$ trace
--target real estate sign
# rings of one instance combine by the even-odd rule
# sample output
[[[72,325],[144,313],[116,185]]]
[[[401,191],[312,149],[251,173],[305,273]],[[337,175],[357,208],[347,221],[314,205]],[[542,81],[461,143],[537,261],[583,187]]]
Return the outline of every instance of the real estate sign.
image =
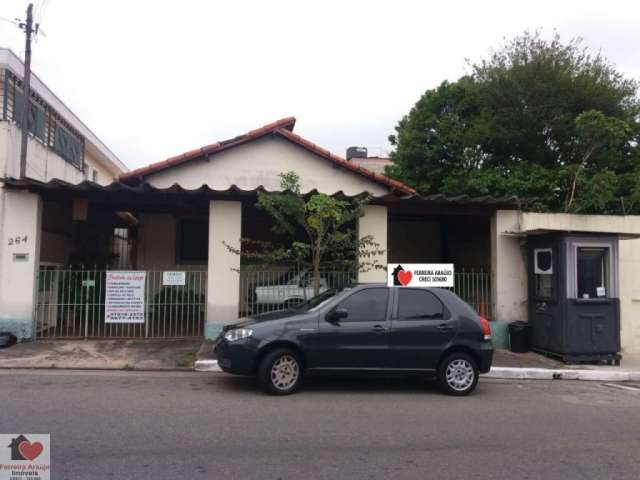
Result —
[[[136,271],[112,271],[106,273],[105,323],[144,323],[145,319],[145,292],[146,272]]]
[[[445,264],[399,264],[388,264],[387,270],[388,280],[388,286],[433,287],[454,287],[454,265],[449,263]]]

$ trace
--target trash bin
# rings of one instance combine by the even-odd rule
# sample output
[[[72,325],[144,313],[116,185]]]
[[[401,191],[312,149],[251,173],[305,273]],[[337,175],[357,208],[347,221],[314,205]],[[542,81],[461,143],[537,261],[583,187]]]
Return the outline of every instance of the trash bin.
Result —
[[[520,321],[516,321],[509,324],[510,348],[511,351],[517,353],[524,353],[530,351],[530,326],[528,322]]]

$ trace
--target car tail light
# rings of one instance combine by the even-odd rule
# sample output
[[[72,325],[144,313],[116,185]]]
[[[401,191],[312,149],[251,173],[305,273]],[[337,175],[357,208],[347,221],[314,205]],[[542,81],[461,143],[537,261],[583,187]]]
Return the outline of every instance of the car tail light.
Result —
[[[489,321],[484,317],[480,315],[480,320],[482,328],[483,334],[485,340],[490,340],[491,338],[491,330]]]

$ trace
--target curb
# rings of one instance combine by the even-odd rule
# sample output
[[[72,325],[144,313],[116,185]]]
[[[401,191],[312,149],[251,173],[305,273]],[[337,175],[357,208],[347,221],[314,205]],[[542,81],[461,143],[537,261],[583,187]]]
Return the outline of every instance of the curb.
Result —
[[[622,371],[600,370],[557,369],[533,368],[492,367],[489,373],[482,375],[486,378],[503,379],[536,380],[572,380],[595,381],[619,382],[630,381],[640,381],[640,371]]]
[[[206,372],[222,372],[221,368],[218,365],[218,360],[198,360],[195,362],[194,369],[195,371]]]
[[[640,371],[621,371],[599,370],[557,369],[533,368],[492,367],[489,373],[481,375],[485,378],[502,379],[533,380],[571,380],[594,381],[616,382],[633,381],[640,381]],[[217,360],[199,360],[195,362],[194,370],[202,372],[223,372],[218,365]]]
[[[71,367],[63,366],[57,366],[53,367],[49,366],[21,366],[23,365],[12,366],[0,365],[0,371],[17,370],[29,370],[52,371],[75,371],[79,372],[88,371],[106,372],[110,371],[121,372],[189,372],[193,371],[193,368],[186,367],[166,368],[137,368],[133,367],[129,368],[115,367],[83,367],[75,366]]]

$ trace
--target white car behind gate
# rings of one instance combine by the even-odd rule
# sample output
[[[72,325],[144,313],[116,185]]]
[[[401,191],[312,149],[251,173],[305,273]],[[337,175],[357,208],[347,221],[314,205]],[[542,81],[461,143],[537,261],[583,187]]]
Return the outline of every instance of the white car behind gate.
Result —
[[[277,279],[275,284],[269,285],[259,285],[255,287],[255,297],[254,301],[256,306],[273,305],[281,305],[287,307],[294,306],[314,296],[312,277],[311,271],[304,271],[289,278],[284,274],[284,279]],[[329,287],[326,277],[321,277],[319,293],[326,291]]]

